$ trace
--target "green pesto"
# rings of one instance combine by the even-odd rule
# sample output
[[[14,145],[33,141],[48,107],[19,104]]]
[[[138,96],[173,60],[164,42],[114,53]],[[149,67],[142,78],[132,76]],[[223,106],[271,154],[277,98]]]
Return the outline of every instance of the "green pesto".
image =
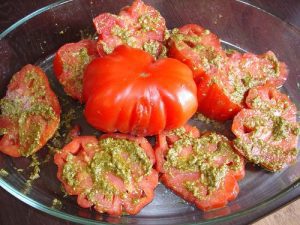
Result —
[[[158,55],[160,46],[160,43],[157,41],[150,40],[150,41],[144,43],[143,46],[143,50],[149,53],[154,56]]]
[[[31,155],[31,162],[29,166],[31,168],[33,168],[28,179],[26,181],[24,189],[21,191],[25,194],[28,194],[30,192],[32,185],[33,181],[39,178],[40,176],[40,166],[41,164],[39,160],[37,155],[36,154],[32,154],[34,155]]]
[[[122,197],[126,198],[125,194],[120,193],[116,187],[107,179],[107,175],[111,173],[122,179],[127,186],[140,181],[145,176],[149,175],[152,170],[152,163],[142,148],[135,142],[123,139],[106,138],[100,140],[97,146],[100,151],[97,151],[89,163],[83,168],[79,168],[73,160],[74,156],[68,155],[66,164],[64,165],[63,172],[63,178],[68,184],[74,188],[78,185],[78,182],[76,176],[79,170],[88,172],[91,176],[93,181],[93,185],[90,189],[85,191],[87,198],[95,204],[97,203],[94,197],[99,193],[103,194],[110,199],[115,195],[119,195]],[[142,173],[135,177],[133,177],[132,168],[132,163],[136,163],[143,169]],[[87,143],[86,147],[96,147],[93,145],[88,145]],[[127,154],[127,158],[123,156]]]
[[[285,159],[289,157],[294,157],[296,153],[295,154],[296,149],[291,151],[285,152],[284,152],[282,148],[274,146],[271,145],[259,139],[252,139],[248,142],[243,141],[241,138],[236,138],[234,141],[234,146],[235,144],[236,148],[243,152],[245,156],[249,161],[259,165],[262,165],[269,170],[274,172],[279,170],[283,168],[285,164],[286,164]],[[270,159],[270,155],[272,155],[273,160],[271,162]],[[261,150],[258,154],[257,152],[257,148]]]
[[[202,136],[198,138],[194,138],[191,133],[186,132],[184,128],[180,128],[172,131],[172,134],[177,135],[179,138],[169,150],[166,156],[166,161],[164,165],[164,169],[169,170],[172,168],[187,172],[199,172],[201,184],[206,186],[210,190],[214,190],[220,186],[229,170],[241,170],[243,165],[240,158],[233,150],[227,139],[215,133],[210,133],[212,134]],[[185,187],[195,195],[193,196],[197,196],[198,187],[192,183],[190,183]],[[179,156],[182,149],[190,146],[193,153],[188,156]],[[227,160],[223,165],[215,165],[214,161],[222,156],[226,156]],[[209,145],[216,145],[216,150],[212,152],[208,152],[207,149]]]
[[[159,16],[155,17],[149,14],[144,14],[146,15],[143,15],[138,18],[138,22],[140,25],[142,29],[142,31],[147,32],[152,31],[154,31],[158,28],[159,24],[160,20],[161,22],[161,17]]]
[[[63,170],[62,177],[68,184],[69,185],[74,188],[78,185],[78,180],[76,179],[76,175],[79,169],[75,162],[73,161],[74,157],[72,154],[68,154],[65,165],[64,164]]]
[[[9,175],[9,174],[5,169],[1,168],[0,171],[0,175],[1,177],[5,177]]]
[[[56,199],[53,199],[52,203],[51,208],[54,208],[60,210],[61,209],[63,205],[61,201],[55,198]]]
[[[77,63],[73,64],[69,64],[68,62],[64,63],[63,66],[64,71],[66,71],[71,72],[72,76],[67,80],[65,80],[63,84],[66,85],[68,84],[74,86],[75,84],[76,89],[82,90],[82,85],[83,73],[84,69],[86,66],[91,60],[90,56],[89,56],[87,48],[84,47],[79,50],[79,51],[71,53],[73,54],[71,55],[77,59]]]
[[[171,31],[166,29],[164,33],[164,39],[165,41],[169,39],[171,36]]]
[[[123,44],[126,44],[131,47],[138,47],[135,45],[137,45],[135,37],[133,37],[133,32],[125,28],[121,28],[120,26],[116,25],[112,28],[111,32],[113,36],[114,35],[118,37],[122,40]],[[110,51],[111,49],[109,48],[105,50],[105,48],[104,47],[104,51],[108,50]]]
[[[300,127],[298,123],[297,124],[292,130],[292,133],[297,136],[299,136],[300,134]]]
[[[265,72],[270,76],[276,77],[280,75],[280,67],[279,62],[275,55],[269,55],[268,54],[267,59],[272,63],[273,67],[271,70],[264,68],[266,71],[263,72]]]
[[[35,154],[34,153],[31,157],[31,162],[29,166],[30,167],[34,168],[33,169],[30,175],[29,180],[32,181],[37,179],[41,176],[39,175],[40,171],[40,163],[37,155]]]
[[[196,45],[197,44],[202,40],[201,36],[195,35],[187,35],[180,33],[179,29],[177,28],[173,28],[175,29],[171,30],[170,37],[175,43],[176,44],[183,41],[187,43],[192,43]]]
[[[273,128],[272,133],[275,141],[281,140],[289,136],[291,128],[291,124],[286,120],[282,117],[281,116],[277,117],[274,116],[272,119],[273,119]]]
[[[198,185],[199,185],[199,182],[193,181],[188,181],[184,183],[185,188],[194,195],[197,199],[202,200],[204,199],[203,194],[201,194],[201,191]]]
[[[100,140],[99,143],[100,148],[107,154],[109,154],[113,163],[116,163],[116,167],[118,168],[111,168],[119,171],[114,171],[121,174],[126,174],[126,172],[129,167],[128,162],[129,164],[133,162],[140,164],[142,168],[145,175],[149,175],[151,173],[152,169],[152,164],[145,152],[136,142],[124,139],[105,138]],[[123,165],[123,163],[121,155],[124,151],[128,154],[127,165]],[[131,179],[127,176],[123,176],[125,177],[120,176],[126,181]],[[120,166],[119,168],[117,167]]]
[[[0,136],[3,135],[7,134],[8,133],[8,129],[4,128],[0,128]]]

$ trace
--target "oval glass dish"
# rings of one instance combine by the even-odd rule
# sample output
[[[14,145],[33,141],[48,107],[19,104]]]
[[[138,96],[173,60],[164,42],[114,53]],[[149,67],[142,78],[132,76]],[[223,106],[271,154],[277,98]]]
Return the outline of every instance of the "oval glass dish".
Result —
[[[29,177],[34,176],[35,168],[30,159],[22,158],[14,159],[0,153],[0,168],[5,169],[9,174],[0,178],[0,186],[22,201],[49,214],[78,223],[89,224],[102,224],[111,223],[148,225],[149,224],[206,224],[225,221],[239,217],[270,206],[276,200],[299,188],[300,182],[300,161],[299,156],[296,164],[278,173],[271,173],[250,164],[247,165],[246,176],[244,180],[240,182],[240,193],[237,199],[229,203],[227,207],[209,212],[203,212],[185,202],[168,190],[161,183],[156,190],[154,201],[143,209],[137,216],[112,217],[105,214],[100,214],[88,209],[83,209],[77,206],[75,197],[65,197],[56,175],[56,167],[53,162],[52,148],[58,147],[71,126],[75,124],[80,124],[84,135],[101,134],[88,126],[82,115],[82,106],[65,95],[62,88],[56,80],[52,70],[52,64],[53,54],[65,43],[78,41],[84,36],[91,35],[95,33],[92,23],[92,18],[103,12],[117,13],[123,6],[131,4],[132,0],[67,0],[57,2],[41,9],[25,17],[0,34],[0,97],[4,96],[8,82],[13,74],[23,66],[29,63],[41,66],[48,75],[52,87],[58,96],[63,110],[61,127],[56,135],[43,150],[37,154],[40,170],[38,179],[30,181]],[[243,2],[231,0],[224,1],[214,0],[145,0],[145,2],[157,8],[165,18],[169,29],[189,23],[197,23],[217,34],[222,40],[225,47],[234,48],[241,51],[248,51],[258,54],[271,50],[277,54],[280,60],[285,62],[289,69],[289,77],[283,88],[300,110],[300,68],[299,64],[300,54],[300,31],[274,16]],[[215,129],[230,136],[226,126],[207,127],[195,118],[190,121],[201,129]],[[62,205],[56,204],[54,200],[62,201]]]

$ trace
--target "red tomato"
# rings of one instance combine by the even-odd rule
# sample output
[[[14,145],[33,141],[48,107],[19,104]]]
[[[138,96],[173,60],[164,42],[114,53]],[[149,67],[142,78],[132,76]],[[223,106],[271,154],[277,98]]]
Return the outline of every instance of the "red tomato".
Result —
[[[158,136],[155,152],[157,160],[157,170],[162,173],[161,178],[162,183],[172,190],[187,201],[195,204],[200,209],[205,211],[223,207],[230,201],[235,199],[239,191],[239,187],[237,181],[243,178],[245,174],[244,163],[243,158],[234,152],[231,142],[223,136],[213,133],[206,133],[201,136],[197,128],[186,126],[170,132],[164,132]]]
[[[223,61],[226,56],[223,50],[222,50],[219,38],[214,34],[200,26],[195,24],[188,24],[178,29],[174,29],[168,42],[169,48],[168,56],[175,58],[183,62],[189,66],[193,70],[194,78],[196,82],[203,76],[211,71],[215,71],[221,64],[224,64]]]
[[[268,52],[259,56],[249,53],[242,54],[240,53],[234,53],[229,56],[226,63],[223,68],[220,69],[215,72],[202,77],[198,83],[198,103],[199,107],[198,110],[206,116],[210,118],[222,121],[233,118],[240,109],[244,107],[244,101],[245,95],[250,88],[264,84],[268,84],[277,87],[281,86],[286,79],[287,73],[286,67],[284,63],[279,63],[273,52]]]
[[[142,208],[153,200],[154,196],[154,190],[158,183],[158,173],[152,168],[155,162],[155,158],[153,150],[149,142],[144,138],[139,138],[131,136],[119,134],[107,134],[102,136],[99,141],[94,136],[84,137],[77,137],[54,156],[54,161],[58,168],[57,177],[63,184],[68,194],[73,195],[78,195],[77,201],[80,206],[85,208],[92,207],[99,212],[105,212],[112,215],[122,215],[122,213],[131,214],[137,214]]]
[[[86,67],[94,58],[98,57],[98,54],[96,46],[96,41],[92,40],[82,40],[76,43],[69,43],[62,46],[57,52],[54,59],[53,65],[55,74],[57,78],[61,84],[64,88],[65,92],[73,98],[78,100],[82,103],[82,80],[84,71]]]
[[[117,46],[125,44],[132,47],[142,49],[157,57],[164,54],[166,49],[162,42],[165,40],[166,27],[165,20],[157,10],[140,0],[135,0],[131,6],[126,7],[121,10],[119,15],[115,15],[108,13],[103,13],[96,17],[93,21],[98,34],[99,34],[98,49],[100,55],[110,54]]]
[[[232,131],[237,137],[234,141],[236,149],[246,158],[250,161],[261,166],[266,169],[272,171],[276,171],[280,170],[296,161],[297,153],[297,142],[300,128],[296,121],[296,106],[289,100],[287,96],[281,93],[274,88],[266,86],[262,86],[250,90],[246,102],[251,109],[244,109],[237,114],[234,118],[232,126]]]
[[[132,48],[125,46],[120,46],[111,54],[102,58],[95,59],[87,68],[84,77],[83,94],[85,101],[87,101],[84,114],[88,122],[95,127],[105,132],[112,132],[119,131],[123,133],[129,133],[142,136],[157,134],[165,129],[169,130],[183,125],[195,112],[197,108],[196,87],[192,77],[192,73],[189,68],[177,60],[167,58],[159,60],[155,62],[151,55],[141,50]]]
[[[51,89],[47,78],[44,72],[38,67],[31,65],[26,65],[18,72],[14,74],[8,86],[8,89],[4,98],[0,100],[1,104],[0,127],[0,135],[4,135],[0,139],[0,151],[13,157],[28,156],[42,148],[48,140],[52,137],[59,125],[60,117],[60,106],[57,98]]]

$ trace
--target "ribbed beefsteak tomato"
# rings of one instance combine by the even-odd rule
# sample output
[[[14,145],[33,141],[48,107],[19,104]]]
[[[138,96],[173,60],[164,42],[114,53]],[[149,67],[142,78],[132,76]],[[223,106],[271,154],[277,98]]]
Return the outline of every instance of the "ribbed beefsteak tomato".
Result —
[[[167,130],[173,129],[183,125],[196,111],[197,107],[196,86],[194,81],[192,72],[186,65],[175,59],[166,58],[155,61],[153,57],[148,53],[138,49],[131,48],[127,46],[118,46],[113,53],[102,58],[98,58],[92,61],[87,68],[84,75],[83,84],[83,97],[86,102],[84,114],[88,122],[93,126],[105,132],[112,132],[119,131],[123,133],[129,133],[141,136],[154,135],[166,129]]]

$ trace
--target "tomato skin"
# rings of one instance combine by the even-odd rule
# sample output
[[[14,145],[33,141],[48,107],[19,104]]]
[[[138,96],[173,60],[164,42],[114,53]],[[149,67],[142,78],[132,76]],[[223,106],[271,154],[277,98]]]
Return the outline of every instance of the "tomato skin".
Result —
[[[1,100],[8,100],[14,102],[18,99],[23,99],[22,105],[21,103],[16,110],[20,110],[20,112],[27,112],[34,103],[42,105],[46,105],[50,107],[53,113],[53,118],[44,118],[42,113],[39,112],[29,113],[23,125],[23,129],[26,129],[25,135],[30,135],[30,130],[35,124],[39,124],[41,131],[40,138],[33,148],[31,154],[41,149],[53,135],[59,126],[61,109],[60,108],[59,102],[55,94],[50,87],[48,79],[44,72],[39,67],[28,64],[15,74],[13,76],[10,82],[5,97]],[[0,137],[0,151],[12,157],[22,157],[21,149],[31,147],[31,145],[21,146],[19,131],[21,129],[19,125],[20,118],[14,119],[8,115],[1,114],[0,117],[0,129],[7,129],[7,133]],[[26,77],[28,73],[34,74],[34,79],[39,80],[44,89],[45,94],[40,97],[34,97],[35,91],[31,89],[36,85],[34,81],[28,82]],[[30,101],[34,98],[33,103]],[[23,100],[27,98],[26,102]]]
[[[96,45],[96,41],[92,40],[85,39],[80,41],[76,43],[68,43],[59,48],[54,58],[53,65],[54,72],[58,80],[63,87],[65,92],[73,98],[78,100],[82,103],[82,79],[84,71],[88,63],[99,56],[97,50]]]
[[[138,186],[135,191],[127,191],[125,185],[123,180],[117,176],[111,175],[112,182],[119,189],[120,193],[128,193],[128,198],[121,198],[119,194],[115,194],[111,200],[110,200],[100,193],[94,196],[97,200],[98,204],[95,205],[92,201],[87,198],[85,191],[93,186],[93,182],[94,182],[89,174],[83,171],[77,173],[76,177],[79,183],[75,188],[71,187],[63,178],[63,169],[69,154],[72,154],[78,165],[83,165],[90,162],[97,151],[102,151],[96,147],[87,147],[90,146],[97,146],[98,142],[97,138],[93,136],[81,136],[76,138],[75,138],[58,153],[54,157],[54,161],[58,168],[57,177],[62,182],[67,193],[71,195],[77,195],[77,202],[81,207],[86,208],[94,207],[95,210],[102,213],[105,212],[111,215],[119,216],[125,213],[132,215],[137,214],[142,208],[153,200],[154,196],[154,190],[158,184],[158,172],[153,169],[149,175],[144,175],[142,179],[138,183],[134,184]],[[105,134],[100,137],[100,140],[108,138],[129,140],[135,142],[143,149],[153,165],[155,162],[155,156],[151,145],[144,137],[135,137],[123,134]],[[131,201],[136,198],[140,201],[134,203]]]
[[[134,0],[131,6],[124,7],[120,12],[118,16],[110,13],[104,13],[99,15],[95,18],[93,20],[94,25],[99,36],[98,37],[97,48],[100,55],[103,56],[112,52],[118,45],[128,45],[132,47],[142,49],[152,54],[156,58],[163,56],[165,48],[164,43],[165,40],[166,24],[165,20],[156,9],[140,0]],[[150,46],[149,43],[153,43]]]
[[[213,76],[205,75],[201,77],[197,86],[198,107],[198,111],[209,118],[220,121],[225,121],[234,117],[243,107],[242,105],[234,103],[224,92],[223,89],[213,82]]]
[[[158,133],[165,129],[172,129],[182,125],[194,114],[197,108],[196,87],[192,77],[192,73],[189,68],[177,60],[167,58],[159,60],[153,63],[153,59],[150,54],[138,49],[134,49],[126,46],[120,46],[111,54],[105,57],[94,60],[87,68],[84,76],[83,89],[83,97],[87,101],[84,114],[88,122],[95,127],[105,132],[112,132],[119,131],[123,133],[129,133],[141,136],[153,135]]]
[[[180,137],[176,133],[164,132],[158,135],[155,150],[155,154],[157,162],[156,167],[157,170],[162,173],[160,178],[162,183],[188,202],[194,203],[199,209],[206,211],[226,206],[227,202],[233,200],[238,196],[239,188],[237,181],[242,179],[245,175],[244,161],[242,157],[233,152],[234,149],[232,143],[225,138],[221,136],[221,142],[216,143],[211,143],[205,146],[207,150],[207,154],[212,151],[222,142],[228,144],[233,151],[228,152],[224,151],[221,156],[216,157],[214,162],[217,167],[226,164],[238,165],[237,169],[227,168],[229,169],[221,185],[210,193],[208,187],[203,184],[195,184],[199,188],[197,193],[201,195],[201,198],[196,197],[193,192],[189,191],[185,185],[188,182],[195,182],[200,181],[203,174],[199,171],[189,171],[182,170],[183,166],[178,168],[174,167],[170,168],[170,164],[166,167],[164,167],[168,159],[167,154],[170,149],[175,146],[175,142],[181,139],[182,135],[180,130]],[[196,127],[192,127],[186,124],[183,128],[187,134],[189,132],[192,137],[199,141],[203,138],[208,137],[212,134],[210,133],[206,133],[200,134],[200,131]],[[183,157],[179,159],[188,159],[189,154],[194,154],[194,147],[188,146],[181,149],[179,153],[177,150],[178,157]],[[237,161],[235,157],[240,158]],[[174,161],[174,156],[171,157]]]

